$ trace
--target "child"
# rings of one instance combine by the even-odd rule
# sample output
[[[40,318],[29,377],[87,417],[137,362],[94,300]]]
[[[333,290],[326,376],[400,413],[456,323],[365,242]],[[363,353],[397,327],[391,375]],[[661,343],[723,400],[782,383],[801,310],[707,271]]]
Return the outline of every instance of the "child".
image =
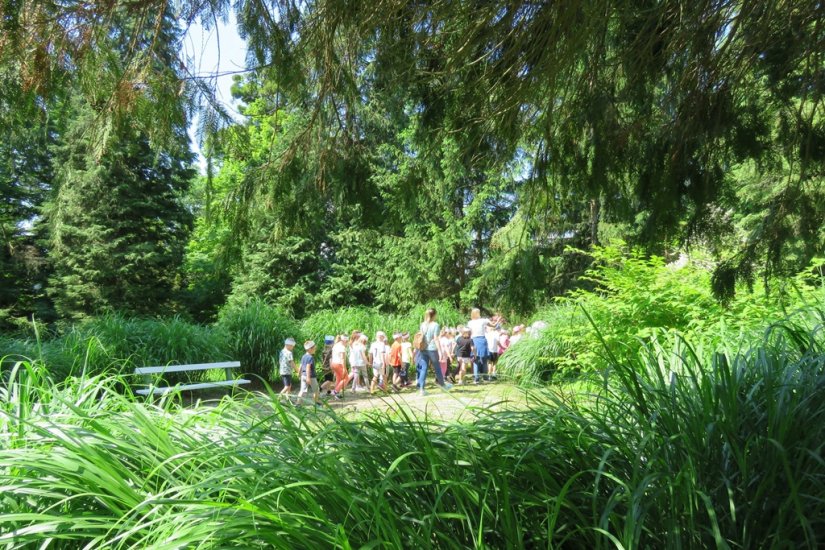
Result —
[[[397,332],[393,334],[393,342],[388,356],[389,364],[393,370],[393,379],[392,383],[394,391],[400,392],[402,360],[402,334]]]
[[[350,377],[353,381],[353,391],[365,391],[367,387],[366,366],[366,345],[367,339],[365,335],[360,334],[351,342],[349,358],[351,370]]]
[[[321,388],[327,395],[331,394],[335,387],[332,365],[332,352],[334,341],[334,336],[325,336],[324,343],[324,348],[322,352],[322,361],[323,381],[321,384]]]
[[[316,350],[316,344],[311,340],[304,343],[305,353],[302,358],[300,370],[301,386],[299,397],[304,397],[310,388],[312,390],[313,400],[316,405],[321,404],[320,399],[320,390],[316,374],[316,368],[314,354]]]
[[[343,399],[343,389],[349,383],[350,379],[347,373],[345,361],[346,357],[346,349],[345,345],[347,340],[346,334],[339,335],[332,348],[330,361],[330,365],[334,378],[334,389],[332,392],[336,399]]]
[[[509,332],[506,330],[502,330],[499,337],[498,355],[499,359],[510,346],[510,341]]]
[[[467,327],[463,327],[461,335],[456,344],[456,353],[458,364],[458,384],[463,384],[463,378],[466,373],[467,367],[472,364],[472,359],[474,351],[473,341],[470,337],[470,329]]]
[[[441,341],[441,349],[442,353],[439,359],[442,371],[442,375],[445,377],[449,376],[452,382],[455,383],[455,379],[451,372],[451,367],[454,360],[454,354],[455,340],[451,333],[452,329],[444,328],[441,333],[440,337]]]
[[[370,362],[373,368],[373,376],[370,388],[370,393],[373,394],[377,385],[384,391],[386,391],[386,356],[388,349],[386,342],[386,334],[380,330],[376,334],[376,339],[370,348],[369,357],[370,355]]]
[[[279,358],[279,371],[284,387],[280,393],[280,395],[289,395],[291,391],[292,375],[296,371],[296,367],[292,352],[296,343],[294,339],[290,337],[284,341],[284,348],[280,351]]]
[[[409,380],[409,368],[413,358],[413,353],[412,344],[409,340],[410,336],[409,332],[405,332],[402,334],[401,353],[401,374],[402,387],[407,387],[410,385]]]
[[[499,327],[491,324],[487,326],[485,337],[486,337],[489,354],[488,358],[489,380],[496,380],[496,365],[498,358],[498,352],[500,333]]]

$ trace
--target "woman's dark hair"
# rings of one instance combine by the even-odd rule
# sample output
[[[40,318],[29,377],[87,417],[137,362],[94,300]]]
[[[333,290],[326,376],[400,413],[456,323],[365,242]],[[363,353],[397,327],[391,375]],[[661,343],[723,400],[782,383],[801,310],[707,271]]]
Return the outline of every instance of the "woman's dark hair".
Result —
[[[437,313],[435,308],[430,308],[426,310],[424,318],[425,322],[431,322],[435,317]]]

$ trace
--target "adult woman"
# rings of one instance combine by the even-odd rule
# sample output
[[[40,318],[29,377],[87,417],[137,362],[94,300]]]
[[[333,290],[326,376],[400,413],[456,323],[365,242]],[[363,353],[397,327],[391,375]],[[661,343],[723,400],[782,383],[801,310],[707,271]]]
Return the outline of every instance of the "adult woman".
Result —
[[[423,338],[423,343],[425,349],[419,351],[420,365],[421,367],[418,374],[418,385],[421,395],[425,395],[424,389],[428,367],[431,365],[435,372],[437,384],[444,389],[449,389],[453,386],[444,382],[443,374],[439,365],[439,356],[443,354],[441,347],[439,336],[439,326],[436,321],[437,313],[434,308],[429,308],[425,313],[424,320],[420,327]]]
[[[486,380],[487,364],[489,354],[486,333],[486,328],[490,321],[488,318],[481,318],[480,311],[478,308],[473,308],[471,312],[471,320],[467,323],[470,329],[475,351],[475,359],[473,364],[474,378],[474,383],[478,385],[481,374]]]

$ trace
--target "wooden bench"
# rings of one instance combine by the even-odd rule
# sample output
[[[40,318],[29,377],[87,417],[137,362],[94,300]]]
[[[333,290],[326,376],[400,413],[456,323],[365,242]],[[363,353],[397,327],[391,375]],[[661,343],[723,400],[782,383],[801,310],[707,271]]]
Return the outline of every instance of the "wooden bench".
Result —
[[[240,367],[241,363],[237,361],[231,362],[225,362],[198,364],[143,367],[136,368],[134,373],[143,377],[146,388],[137,390],[135,393],[142,395],[151,395],[158,393],[162,395],[175,390],[193,390],[217,387],[232,387],[252,383],[248,379],[232,379],[232,369]],[[159,374],[179,372],[186,372],[212,369],[224,369],[226,376],[226,380],[222,381],[187,384],[181,384],[165,387],[157,387],[153,385],[152,377]]]

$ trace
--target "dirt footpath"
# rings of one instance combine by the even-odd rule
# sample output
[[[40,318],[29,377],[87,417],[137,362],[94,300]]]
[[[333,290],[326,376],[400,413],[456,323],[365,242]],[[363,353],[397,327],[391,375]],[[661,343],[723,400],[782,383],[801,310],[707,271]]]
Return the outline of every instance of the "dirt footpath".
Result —
[[[470,410],[481,408],[494,408],[498,410],[522,408],[527,407],[528,397],[521,389],[501,381],[477,385],[473,384],[458,386],[446,391],[434,385],[428,386],[426,396],[420,396],[417,390],[403,390],[398,393],[388,393],[378,392],[371,396],[368,392],[364,393],[346,392],[343,400],[329,399],[327,404],[337,411],[346,414],[354,414],[385,411],[389,414],[406,412],[416,417],[427,415],[431,418],[453,420],[470,419]]]

